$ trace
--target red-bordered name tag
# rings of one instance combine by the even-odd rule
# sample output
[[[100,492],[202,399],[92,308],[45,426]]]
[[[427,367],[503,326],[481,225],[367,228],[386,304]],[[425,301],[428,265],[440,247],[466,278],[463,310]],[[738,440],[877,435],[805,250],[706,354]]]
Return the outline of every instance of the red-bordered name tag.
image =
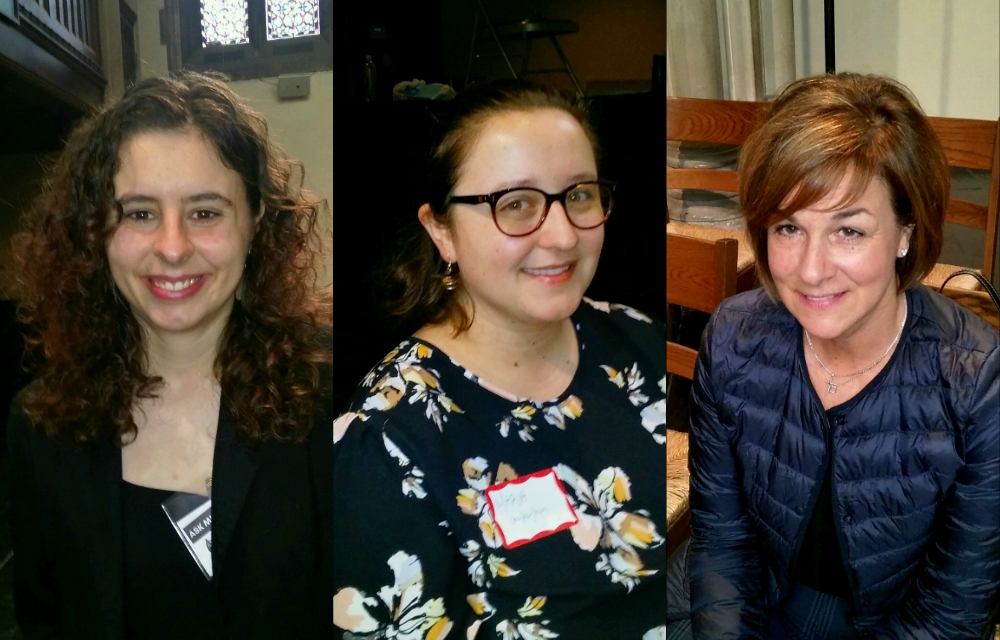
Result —
[[[497,527],[503,547],[514,548],[569,528],[577,524],[579,520],[569,500],[568,495],[552,468],[522,476],[510,481],[490,486],[484,493],[491,515]]]

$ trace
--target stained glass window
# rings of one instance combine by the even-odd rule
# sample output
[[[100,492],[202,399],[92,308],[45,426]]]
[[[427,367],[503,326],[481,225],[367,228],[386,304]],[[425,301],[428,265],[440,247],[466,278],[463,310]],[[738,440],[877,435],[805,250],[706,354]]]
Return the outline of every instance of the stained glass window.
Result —
[[[249,43],[247,0],[201,0],[202,47],[212,44],[220,44],[227,45]]]
[[[267,39],[272,40],[312,35],[316,35],[320,33],[318,0],[266,0]]]

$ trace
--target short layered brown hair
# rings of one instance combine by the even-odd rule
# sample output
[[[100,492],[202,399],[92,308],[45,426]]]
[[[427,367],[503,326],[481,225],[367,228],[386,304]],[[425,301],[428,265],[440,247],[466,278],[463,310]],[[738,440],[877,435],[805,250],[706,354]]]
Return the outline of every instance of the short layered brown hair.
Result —
[[[778,298],[767,258],[767,228],[816,203],[832,192],[847,175],[852,177],[839,208],[850,204],[863,194],[874,178],[884,181],[899,225],[913,226],[908,254],[896,260],[899,292],[917,285],[935,265],[942,247],[944,219],[950,192],[950,175],[943,147],[912,93],[896,81],[879,76],[842,73],[806,78],[793,82],[776,98],[759,127],[749,136],[739,155],[739,195],[746,225],[746,233],[756,257],[758,280],[774,300]]]

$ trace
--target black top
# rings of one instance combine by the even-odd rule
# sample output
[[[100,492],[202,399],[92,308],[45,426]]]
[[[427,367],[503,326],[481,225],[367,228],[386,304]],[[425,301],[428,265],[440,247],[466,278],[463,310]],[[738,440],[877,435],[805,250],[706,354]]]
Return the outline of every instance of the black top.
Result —
[[[831,480],[833,465],[831,461],[826,472],[816,505],[811,516],[796,567],[795,576],[797,581],[815,590],[847,600],[851,602],[851,592],[835,527]]]
[[[436,347],[416,339],[407,340],[381,362],[361,384],[349,410],[334,425],[335,512],[334,623],[351,637],[403,637],[403,629],[424,629],[413,638],[474,637],[480,640],[535,638],[637,640],[665,635],[665,374],[664,327],[632,309],[618,305],[585,301],[572,316],[579,344],[579,364],[571,384],[560,396],[544,403],[516,397],[478,378]]]
[[[123,603],[126,638],[147,639],[159,638],[174,640],[179,637],[215,637],[221,628],[217,587],[204,576],[173,527],[160,504],[175,492],[134,485],[122,480],[122,497],[124,576]]]

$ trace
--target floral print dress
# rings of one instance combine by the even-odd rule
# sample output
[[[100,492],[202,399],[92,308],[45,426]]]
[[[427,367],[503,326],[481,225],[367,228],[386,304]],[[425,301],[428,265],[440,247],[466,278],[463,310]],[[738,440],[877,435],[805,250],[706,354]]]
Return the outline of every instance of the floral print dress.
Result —
[[[665,328],[629,307],[586,300],[572,316],[579,344],[579,367],[563,395],[545,403],[519,399],[482,381],[432,345],[414,338],[404,341],[364,378],[348,409],[334,424],[334,624],[344,639],[438,640],[443,639],[515,640],[568,639],[656,640],[665,637],[666,594],[665,579]]]

